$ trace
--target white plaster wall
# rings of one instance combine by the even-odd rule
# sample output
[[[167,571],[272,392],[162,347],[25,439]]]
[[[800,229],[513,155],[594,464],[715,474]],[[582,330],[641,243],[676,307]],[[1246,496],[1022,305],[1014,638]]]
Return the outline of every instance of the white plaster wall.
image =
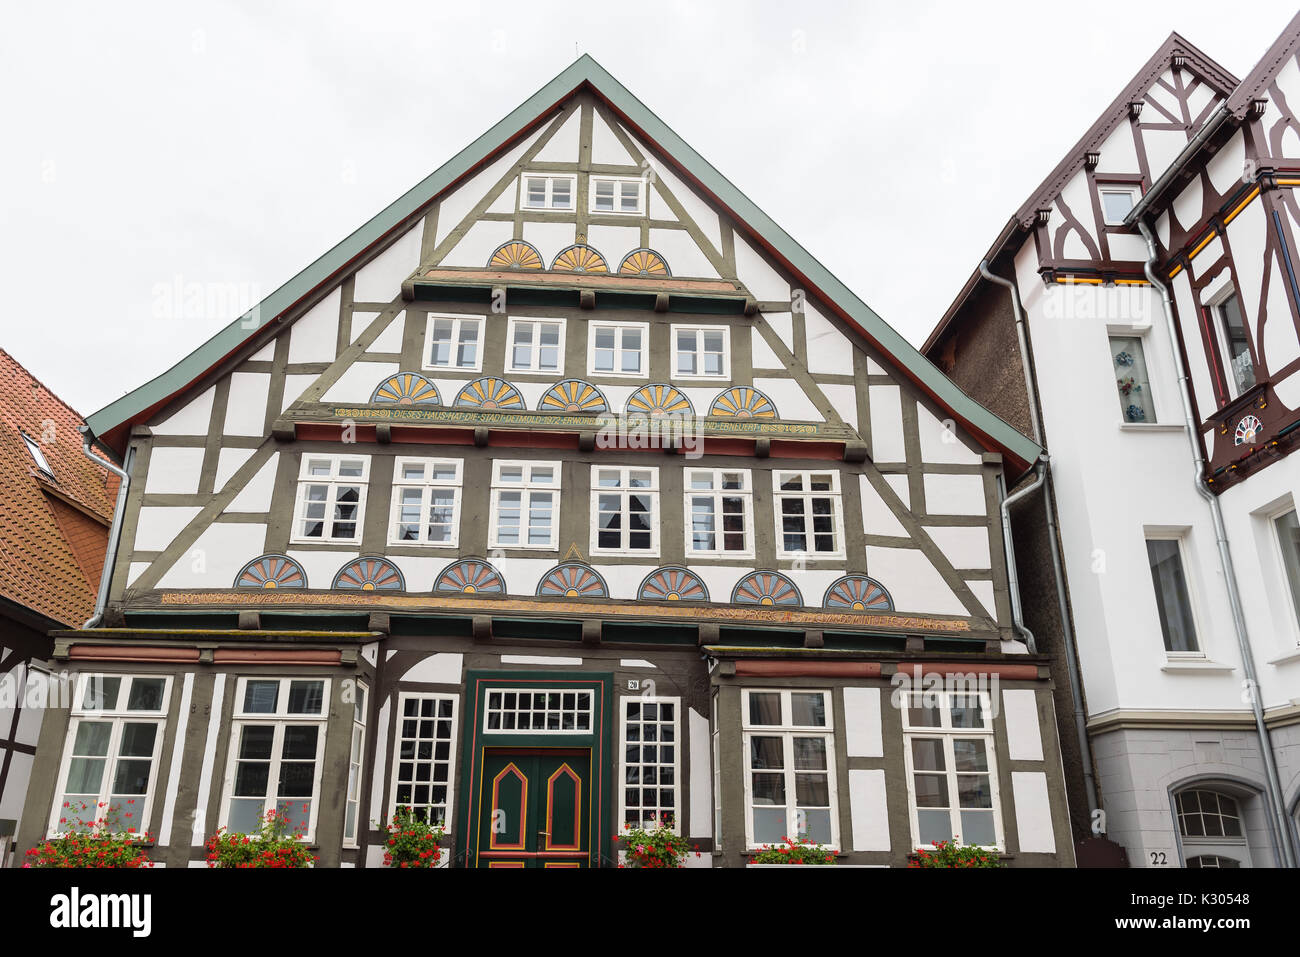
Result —
[[[337,333],[341,294],[339,289],[335,288],[324,299],[293,323],[290,333],[290,342],[287,362],[294,363],[334,361],[337,344]]]
[[[923,478],[926,513],[933,515],[963,515],[974,516],[986,514],[983,476],[976,474],[925,474]]]
[[[790,287],[784,278],[768,264],[767,260],[756,251],[741,237],[737,236],[735,240],[735,250],[737,274],[740,280],[759,301],[790,301]]]
[[[509,150],[498,160],[440,199],[435,237],[435,244],[440,244],[461,222],[474,206],[486,197],[489,191],[538,139],[549,125],[544,124],[513,148]]]
[[[620,165],[637,165],[632,157],[599,114],[594,114],[592,126],[592,162],[597,164]]]
[[[182,529],[202,510],[197,507],[161,507],[149,506],[140,508],[138,515],[137,530],[134,545],[135,551],[163,551]]]
[[[853,374],[855,347],[848,337],[835,325],[812,306],[806,304],[804,313],[808,366],[809,371],[816,374]]]
[[[774,379],[755,379],[754,387],[767,394],[776,406],[781,419],[786,420],[810,422],[822,422],[826,420],[796,380],[792,378]]]
[[[243,489],[234,498],[226,510],[230,512],[266,512],[270,509],[275,480],[279,452],[271,454],[267,461],[248,482]]]
[[[882,583],[893,599],[896,611],[906,613],[922,613],[964,615],[970,614],[925,555],[918,549],[880,547],[868,545],[866,549],[868,575]]]
[[[160,435],[197,435],[204,436],[208,434],[215,387],[209,387],[161,423],[152,426],[154,433]]]
[[[873,385],[869,387],[869,402],[871,425],[871,458],[876,464],[901,463],[907,461],[902,420],[900,388],[896,386]]]
[[[226,589],[231,587],[240,569],[246,564],[263,553],[267,525],[263,524],[225,523],[211,524],[161,578],[157,587],[162,588]]]
[[[719,278],[717,271],[695,241],[685,229],[650,229],[650,247],[654,249],[665,259],[673,276],[684,278]]]
[[[378,385],[398,372],[399,368],[398,364],[389,362],[371,362],[357,361],[347,368],[322,396],[322,402],[367,403]]]
[[[231,374],[224,431],[227,435],[260,436],[264,434],[265,418],[271,375],[262,373],[244,373],[236,372]]]
[[[468,267],[479,268],[487,266],[492,253],[502,244],[509,241],[513,235],[513,224],[507,221],[481,220],[474,223],[452,250],[444,257],[440,265],[450,267]],[[400,284],[415,268],[415,266],[398,280],[398,290],[400,293]]]
[[[553,162],[576,163],[578,159],[579,139],[582,110],[574,110],[560,128],[536,155],[533,162]],[[597,117],[596,122],[601,122]]]
[[[148,474],[145,485],[145,494],[197,494],[204,453],[204,448],[184,448],[156,447],[151,450]]]

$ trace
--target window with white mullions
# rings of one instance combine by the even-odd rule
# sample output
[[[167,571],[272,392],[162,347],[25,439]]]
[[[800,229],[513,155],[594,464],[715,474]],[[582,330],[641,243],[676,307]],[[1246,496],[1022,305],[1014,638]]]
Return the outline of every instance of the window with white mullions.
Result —
[[[79,682],[69,724],[49,830],[52,835],[88,829],[103,820],[114,833],[145,833],[149,823],[170,683],[169,677],[102,675],[83,675]]]
[[[658,555],[659,535],[657,469],[607,468],[597,466],[592,469],[592,553],[642,554],[651,557]]]
[[[576,191],[576,177],[571,175],[552,176],[526,173],[522,177],[521,204],[524,209],[553,210],[570,210],[574,208],[574,198]]]
[[[691,327],[673,326],[674,362],[674,375],[678,377],[729,378],[729,330],[725,327]]]
[[[678,797],[680,793],[677,721],[680,698],[630,697],[622,698],[623,718],[621,733],[622,761],[622,789],[620,807],[623,821],[633,827],[651,828],[672,821],[674,833],[681,833]]]
[[[838,823],[836,805],[831,704],[829,691],[755,690],[742,692],[742,723],[745,762],[746,830],[750,847],[781,842],[786,836],[833,848],[838,848]]]
[[[1230,795],[1204,787],[1197,787],[1175,793],[1175,807],[1186,866],[1190,868],[1236,868],[1252,866],[1248,843],[1238,800]]]
[[[346,797],[344,836],[344,844],[349,847],[357,845],[361,799],[361,788],[368,699],[368,687],[363,683],[358,682],[355,687],[352,729],[350,745],[348,779]]]
[[[559,496],[561,488],[560,462],[529,462],[496,461],[493,467],[489,546],[504,548],[531,548],[554,549],[558,547]]]
[[[430,314],[427,327],[426,356],[424,366],[426,370],[449,369],[467,371],[481,371],[481,344],[484,321],[482,317],[445,314]]]
[[[592,323],[589,328],[589,366],[588,371],[589,375],[644,376],[647,370],[645,355],[649,327],[645,324],[614,324]]]
[[[224,790],[222,822],[231,833],[253,833],[272,810],[285,815],[291,832],[302,833],[307,841],[312,840],[318,811],[321,761],[325,736],[329,682],[324,679],[243,679],[238,682],[234,718],[231,725],[230,754]]]
[[[409,807],[416,818],[433,824],[450,822],[452,798],[451,790],[454,762],[453,748],[456,730],[456,697],[451,695],[402,693],[399,698],[399,716],[391,811],[399,807]]]
[[[458,541],[462,462],[458,460],[399,458],[395,462],[389,544],[418,544],[453,547]]]
[[[508,372],[560,373],[563,367],[564,334],[565,324],[559,320],[543,320],[512,318],[509,324]]]
[[[843,521],[839,477],[838,472],[778,472],[774,473],[774,496],[778,527],[778,556],[783,557],[810,554],[826,557],[839,556],[844,552]]]
[[[591,734],[593,729],[593,696],[590,690],[567,688],[539,691],[515,688],[493,688],[488,691],[484,720],[484,733],[548,733]]]
[[[915,847],[931,847],[941,840],[1002,850],[1003,841],[996,772],[991,704],[988,694],[936,691],[913,695],[903,714],[905,757],[913,843]]]
[[[728,471],[724,470],[691,469],[686,471],[685,511],[688,523],[685,546],[689,555],[701,557],[722,556],[737,558],[753,555],[752,492],[749,472],[745,470]]]
[[[591,199],[589,211],[599,213],[638,214],[643,211],[644,184],[640,178],[618,178],[592,177],[590,189]]]
[[[368,479],[369,457],[323,456],[305,454],[302,459],[292,540],[296,542],[354,542],[359,540]]]

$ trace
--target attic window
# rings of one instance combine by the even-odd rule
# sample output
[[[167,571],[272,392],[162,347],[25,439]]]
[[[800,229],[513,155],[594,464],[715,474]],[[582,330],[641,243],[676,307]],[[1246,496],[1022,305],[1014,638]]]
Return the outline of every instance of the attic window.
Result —
[[[522,177],[521,206],[526,209],[557,210],[574,210],[574,196],[576,192],[576,176],[553,176],[526,174]]]
[[[626,214],[641,214],[644,209],[644,197],[643,184],[640,179],[592,178],[591,185],[591,212]]]
[[[41,450],[39,443],[23,432],[21,434],[29,452],[40,471],[53,480],[53,471]]]
[[[1104,223],[1108,226],[1118,226],[1123,225],[1125,218],[1137,203],[1140,197],[1140,189],[1135,186],[1107,186],[1098,187],[1100,197]]]

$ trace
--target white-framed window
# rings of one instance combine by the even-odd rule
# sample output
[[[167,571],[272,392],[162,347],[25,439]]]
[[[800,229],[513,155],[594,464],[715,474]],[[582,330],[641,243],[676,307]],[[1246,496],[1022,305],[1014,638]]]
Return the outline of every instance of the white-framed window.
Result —
[[[1143,337],[1137,335],[1112,335],[1108,338],[1122,421],[1133,424],[1155,424],[1157,420],[1145,353]]]
[[[1172,656],[1189,655],[1200,656],[1195,617],[1188,580],[1184,538],[1177,534],[1158,534],[1147,532],[1146,546],[1161,630],[1166,651]]]
[[[561,462],[494,461],[493,466],[489,528],[489,546],[494,548],[557,549],[561,482]]]
[[[822,471],[775,471],[773,477],[777,533],[778,556],[784,558],[808,555],[825,558],[843,557],[845,552],[840,480],[838,470]]]
[[[1219,869],[1251,867],[1251,858],[1242,813],[1238,799],[1220,791],[1204,787],[1197,787],[1175,793],[1175,804],[1185,865],[1190,869]]]
[[[633,827],[651,828],[671,820],[674,833],[681,833],[680,797],[681,793],[679,728],[680,701],[678,697],[626,696],[621,699],[620,735],[621,781],[619,801],[619,818]]]
[[[451,830],[457,717],[457,695],[403,692],[399,696],[399,714],[390,813],[402,806],[410,808],[415,817],[433,823],[441,823]]]
[[[615,376],[645,378],[648,374],[648,323],[621,323],[591,322],[588,328],[588,374],[594,376]]]
[[[349,756],[349,766],[346,796],[344,838],[344,846],[357,847],[360,821],[361,793],[368,700],[368,686],[361,682],[356,682],[353,704],[353,716]]]
[[[593,733],[593,694],[589,689],[563,688],[540,690],[525,688],[490,688],[487,693],[487,705],[485,710],[483,732],[489,734],[563,734],[588,735]]]
[[[1281,561],[1282,572],[1286,582],[1293,622],[1300,626],[1300,519],[1295,508],[1291,507],[1287,511],[1273,516],[1270,520]]]
[[[562,374],[564,366],[565,324],[564,319],[533,319],[513,316],[509,321],[506,370],[510,372]]]
[[[49,828],[50,835],[88,829],[98,821],[105,821],[114,832],[143,834],[148,830],[158,771],[171,680],[169,676],[81,674],[76,685]]]
[[[1004,850],[991,701],[988,692],[929,691],[912,695],[902,713],[912,843],[915,848],[931,848],[939,840]]]
[[[29,453],[40,471],[49,477],[53,478],[53,472],[40,447],[40,443],[25,432],[19,432]]]
[[[359,542],[362,528],[370,462],[369,456],[320,455],[304,453],[301,460],[296,509],[291,540],[300,543],[325,542]]]
[[[744,759],[747,842],[750,848],[777,843],[787,836],[838,849],[839,840],[834,763],[835,759],[831,691],[818,690],[742,689],[742,728]]]
[[[715,692],[711,696],[711,735],[712,753],[713,831],[714,849],[722,851],[722,810],[721,787],[722,780],[721,771],[720,729],[718,709],[719,694]]]
[[[482,367],[482,344],[484,321],[482,316],[430,313],[427,320],[425,352],[423,366],[425,370],[453,370],[479,372]]]
[[[625,554],[655,557],[659,551],[659,497],[657,468],[637,468],[592,466],[591,520],[592,524],[591,550],[593,554]]]
[[[645,184],[641,178],[633,178],[598,176],[592,176],[590,180],[590,212],[595,213],[630,214],[642,214],[645,209]]]
[[[458,544],[462,479],[462,460],[451,460],[398,457],[395,462],[388,543],[392,545],[408,544],[455,548]]]
[[[302,833],[304,841],[313,841],[318,814],[320,786],[329,702],[330,680],[321,678],[243,678],[237,681],[220,823],[232,833],[254,833],[272,810],[286,816],[292,833]]]
[[[525,172],[521,178],[520,203],[521,209],[548,210],[574,210],[576,201],[576,174],[531,173]]]
[[[1141,199],[1141,188],[1135,185],[1131,186],[1116,184],[1101,184],[1098,189],[1104,224],[1108,226],[1122,226],[1127,216]]]
[[[673,325],[671,331],[673,346],[673,377],[678,378],[692,378],[725,380],[730,378],[730,363],[729,359],[730,331],[727,326],[707,326],[701,327]]]
[[[1235,287],[1230,285],[1219,293],[1208,307],[1215,319],[1216,331],[1229,397],[1236,398],[1256,385],[1257,380],[1250,350],[1248,333]]]
[[[710,557],[741,558],[752,557],[754,550],[753,515],[751,477],[749,470],[703,469],[686,469],[684,479],[684,505],[686,520],[686,553],[693,557]]]

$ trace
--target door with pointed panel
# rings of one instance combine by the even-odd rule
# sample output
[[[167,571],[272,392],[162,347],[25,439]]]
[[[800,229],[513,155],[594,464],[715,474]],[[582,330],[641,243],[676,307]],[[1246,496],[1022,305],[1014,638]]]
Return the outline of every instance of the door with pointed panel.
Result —
[[[570,868],[590,866],[591,766],[591,751],[586,748],[542,748],[522,749],[485,749],[479,801],[477,855],[478,865],[491,868]]]

